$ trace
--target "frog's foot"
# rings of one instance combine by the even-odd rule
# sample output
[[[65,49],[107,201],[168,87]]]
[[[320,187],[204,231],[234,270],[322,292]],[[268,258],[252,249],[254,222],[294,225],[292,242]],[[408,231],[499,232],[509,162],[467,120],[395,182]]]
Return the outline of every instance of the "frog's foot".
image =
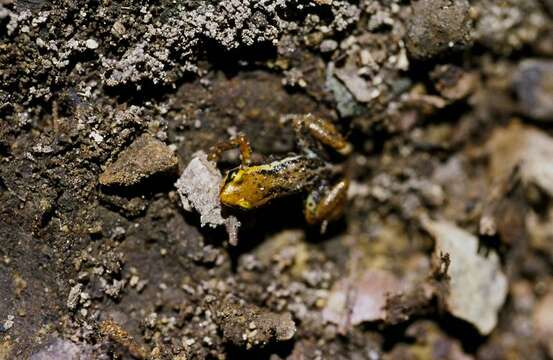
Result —
[[[342,155],[349,155],[352,150],[352,146],[340,133],[330,121],[317,117],[311,114],[307,114],[305,115],[297,115],[292,117],[293,126],[300,139],[307,133],[316,140],[323,144],[332,148]]]
[[[233,149],[238,147],[240,151],[242,165],[249,165],[251,162],[251,156],[252,152],[250,144],[247,138],[244,134],[240,134],[230,139],[230,140],[218,143],[211,147],[208,155],[208,159],[214,161],[218,161],[220,158],[223,152]]]
[[[342,179],[330,188],[327,184],[323,184],[319,187],[311,192],[308,197],[305,204],[304,213],[307,223],[312,224],[321,224],[321,233],[325,233],[328,222],[338,218],[342,215],[347,201],[347,193],[349,185],[349,181],[346,179]]]

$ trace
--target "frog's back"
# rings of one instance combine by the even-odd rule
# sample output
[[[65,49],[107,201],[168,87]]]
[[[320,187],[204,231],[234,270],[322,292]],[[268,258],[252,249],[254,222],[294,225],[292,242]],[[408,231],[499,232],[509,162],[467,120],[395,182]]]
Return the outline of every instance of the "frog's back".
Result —
[[[244,208],[249,209],[261,206],[273,199],[302,191],[314,185],[318,179],[322,161],[302,155],[298,155],[289,157],[266,164],[251,166],[239,169],[228,174],[221,192],[220,198],[222,203],[228,206]]]

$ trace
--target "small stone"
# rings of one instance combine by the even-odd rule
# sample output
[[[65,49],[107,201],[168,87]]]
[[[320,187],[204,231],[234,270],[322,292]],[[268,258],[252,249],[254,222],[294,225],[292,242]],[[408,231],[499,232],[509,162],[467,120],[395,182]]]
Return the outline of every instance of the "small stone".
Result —
[[[71,288],[68,297],[66,304],[69,309],[75,309],[79,301],[81,292],[82,286],[81,284],[77,284]]]
[[[447,275],[450,277],[450,288],[446,300],[447,308],[452,315],[472,323],[482,335],[487,335],[495,328],[498,318],[498,312],[506,299],[508,288],[507,277],[502,273],[498,255],[491,249],[486,256],[478,253],[478,239],[470,233],[446,221],[432,221],[426,218],[422,224],[435,240],[435,255],[448,254],[451,260]]]
[[[100,184],[109,187],[113,186],[126,187],[137,185],[153,176],[166,175],[172,174],[176,172],[178,167],[178,159],[171,149],[167,145],[148,134],[144,134],[137,139],[126,149],[121,152],[116,161],[108,166],[100,176],[99,180]]]
[[[92,131],[89,136],[92,139],[97,143],[99,144],[103,142],[104,138],[102,135],[95,131]]]
[[[514,78],[514,87],[520,103],[521,111],[527,116],[536,120],[549,121],[553,121],[553,61],[541,60],[525,60],[520,64],[517,72]]]
[[[326,86],[332,93],[335,99],[337,109],[342,117],[349,117],[361,115],[367,110],[363,105],[356,101],[349,89],[344,85],[342,81],[338,79],[335,73],[335,67],[334,63],[330,62],[327,67]]]
[[[118,37],[122,37],[126,32],[126,29],[124,25],[120,21],[116,21],[113,25],[111,31],[112,34]]]
[[[133,287],[137,286],[138,283],[140,279],[138,276],[134,275],[132,276],[131,277],[129,283],[130,286]]]
[[[13,327],[14,323],[14,316],[12,315],[8,315],[7,320],[2,324],[3,330],[3,331],[7,331]]]
[[[335,69],[335,74],[337,78],[341,81],[357,101],[360,102],[365,103],[370,101],[376,97],[371,88],[366,80],[359,76],[356,68],[350,67],[343,68]]]
[[[331,52],[337,49],[338,45],[338,44],[335,40],[331,39],[327,39],[323,41],[322,41],[320,45],[320,51],[324,53]]]
[[[410,56],[419,60],[427,60],[436,56],[452,48],[464,47],[469,44],[471,40],[470,36],[471,24],[469,13],[470,6],[467,0],[422,0],[412,3],[413,13],[409,23],[406,39],[406,46]]]
[[[93,50],[98,48],[98,46],[99,46],[97,41],[93,39],[87,39],[85,44],[87,48]]]

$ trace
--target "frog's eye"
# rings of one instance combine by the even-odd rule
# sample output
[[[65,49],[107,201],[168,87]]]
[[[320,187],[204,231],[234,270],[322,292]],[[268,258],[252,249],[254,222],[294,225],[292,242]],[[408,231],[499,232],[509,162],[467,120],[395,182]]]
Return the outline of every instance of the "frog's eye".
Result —
[[[227,175],[227,181],[225,182],[239,182],[241,179],[242,178],[241,169],[237,168],[237,169],[230,170]]]

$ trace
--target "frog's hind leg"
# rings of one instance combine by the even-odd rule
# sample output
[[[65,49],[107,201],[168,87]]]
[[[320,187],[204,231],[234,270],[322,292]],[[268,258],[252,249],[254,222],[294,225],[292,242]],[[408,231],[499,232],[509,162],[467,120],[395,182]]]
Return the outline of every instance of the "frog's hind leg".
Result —
[[[293,116],[292,120],[294,129],[300,138],[306,133],[321,143],[332,148],[342,155],[349,155],[352,150],[352,146],[342,135],[330,121],[315,116],[311,114],[307,114],[305,115],[299,115]]]
[[[249,165],[251,162],[251,158],[252,150],[249,142],[247,138],[244,134],[239,134],[229,140],[218,143],[211,147],[208,155],[208,159],[213,161],[217,161],[221,156],[223,152],[233,149],[238,147],[240,151],[241,157],[241,161],[243,165]]]
[[[307,223],[312,224],[321,224],[321,233],[325,232],[329,221],[339,218],[343,213],[347,200],[347,193],[349,186],[349,181],[346,179],[342,179],[331,187],[325,184],[322,184],[310,193],[305,203],[304,213]]]

